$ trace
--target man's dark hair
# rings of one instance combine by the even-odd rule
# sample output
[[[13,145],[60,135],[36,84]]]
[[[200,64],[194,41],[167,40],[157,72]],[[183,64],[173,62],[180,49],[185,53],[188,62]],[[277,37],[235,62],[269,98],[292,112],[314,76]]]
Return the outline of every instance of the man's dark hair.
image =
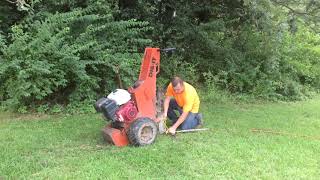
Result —
[[[180,77],[176,76],[172,78],[171,81],[173,87],[176,87],[178,84],[183,85],[183,81],[184,82]]]

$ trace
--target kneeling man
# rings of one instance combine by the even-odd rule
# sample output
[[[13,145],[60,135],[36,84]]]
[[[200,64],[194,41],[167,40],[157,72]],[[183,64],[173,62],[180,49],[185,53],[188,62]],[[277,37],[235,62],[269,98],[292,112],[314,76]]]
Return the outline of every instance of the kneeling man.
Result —
[[[185,82],[179,77],[174,77],[171,81],[167,88],[165,101],[164,102],[164,112],[163,116],[164,118],[168,117],[172,122],[172,126],[168,129],[167,133],[175,134],[177,128],[180,128],[181,130],[192,129],[196,128],[197,126],[202,124],[202,116],[199,112],[200,101],[197,93],[194,87],[189,84]]]

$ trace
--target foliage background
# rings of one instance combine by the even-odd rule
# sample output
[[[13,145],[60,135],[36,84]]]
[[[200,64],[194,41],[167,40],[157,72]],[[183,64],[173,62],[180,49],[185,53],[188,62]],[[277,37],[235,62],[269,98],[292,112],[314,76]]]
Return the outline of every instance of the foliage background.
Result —
[[[77,107],[77,104],[90,103],[119,86],[128,87],[137,77],[143,52],[145,46],[168,47],[177,47],[177,52],[172,56],[163,54],[159,82],[162,86],[172,75],[179,75],[197,86],[213,87],[236,94],[247,94],[267,99],[278,100],[298,100],[310,96],[311,92],[317,92],[320,84],[320,40],[317,23],[319,15],[320,3],[312,0],[297,1],[285,0],[229,0],[209,0],[205,1],[195,0],[178,1],[168,0],[154,1],[138,0],[129,1],[119,0],[83,0],[79,1],[71,0],[49,1],[35,0],[20,0],[15,2],[7,1],[0,1],[0,96],[1,104],[7,108],[24,112],[31,110],[46,111],[50,109],[58,112],[64,107]]]

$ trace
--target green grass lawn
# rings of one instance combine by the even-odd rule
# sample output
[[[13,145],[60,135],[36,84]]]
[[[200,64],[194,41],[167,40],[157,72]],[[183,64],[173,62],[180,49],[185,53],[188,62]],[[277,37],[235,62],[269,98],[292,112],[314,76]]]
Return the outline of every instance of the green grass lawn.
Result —
[[[160,134],[154,144],[146,147],[130,147],[118,148],[104,143],[100,130],[105,124],[100,115],[95,114],[68,116],[39,116],[29,115],[21,116],[0,112],[0,179],[12,178],[41,179],[80,179],[84,178],[115,179],[119,178],[134,179],[268,179],[320,179],[320,97],[308,101],[293,103],[241,103],[231,102],[217,103],[203,102],[201,106],[205,121],[205,126],[211,130],[197,133],[179,134],[175,138]],[[259,133],[251,132],[252,128],[270,130],[275,133]]]

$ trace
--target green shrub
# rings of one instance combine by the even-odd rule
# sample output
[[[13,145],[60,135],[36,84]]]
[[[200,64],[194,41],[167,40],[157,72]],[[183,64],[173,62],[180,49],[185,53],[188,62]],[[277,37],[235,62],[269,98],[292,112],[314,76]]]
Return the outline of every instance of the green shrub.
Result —
[[[320,88],[320,45],[320,36],[311,31],[306,28],[301,27],[299,31],[294,35],[287,34],[284,43],[282,50],[281,56],[283,60],[287,65],[287,70],[290,75],[298,82],[302,85],[307,87],[311,87],[316,89]]]
[[[217,85],[224,88],[233,93],[239,93],[252,94],[258,97],[270,99],[293,100],[303,99],[309,95],[310,90],[319,89],[320,65],[319,36],[307,30],[301,29],[297,34],[284,33],[284,36],[280,39],[273,38],[273,34],[268,34],[252,30],[253,29],[243,28],[239,35],[226,42],[223,46],[228,49],[228,55],[224,57],[226,65],[222,66],[220,70],[213,69],[212,72],[217,71],[215,81]]]
[[[58,106],[67,104],[71,102],[80,102],[86,100],[92,100],[100,96],[105,94],[118,86],[116,79],[118,74],[121,74],[121,79],[125,85],[131,84],[137,75],[141,59],[141,53],[137,50],[151,42],[150,40],[142,37],[143,32],[150,30],[148,23],[135,20],[119,21],[115,21],[113,17],[113,9],[111,9],[111,4],[106,2],[103,7],[98,1],[91,4],[86,8],[82,9],[75,9],[69,12],[50,14],[47,13],[44,19],[38,20],[34,20],[26,26],[18,25],[12,27],[12,32],[10,36],[11,43],[2,50],[3,54],[1,61],[0,74],[1,83],[0,86],[0,98],[4,99],[4,104],[14,109],[27,109],[49,104],[54,112],[60,111]]]
[[[165,77],[163,81],[160,77],[161,84],[165,84],[174,76],[179,76],[186,81],[195,84],[198,82],[199,78],[201,75],[197,70],[196,66],[198,65],[196,64],[190,63],[183,60],[181,56],[175,56],[169,57],[163,56],[161,60],[161,72],[160,76]]]

